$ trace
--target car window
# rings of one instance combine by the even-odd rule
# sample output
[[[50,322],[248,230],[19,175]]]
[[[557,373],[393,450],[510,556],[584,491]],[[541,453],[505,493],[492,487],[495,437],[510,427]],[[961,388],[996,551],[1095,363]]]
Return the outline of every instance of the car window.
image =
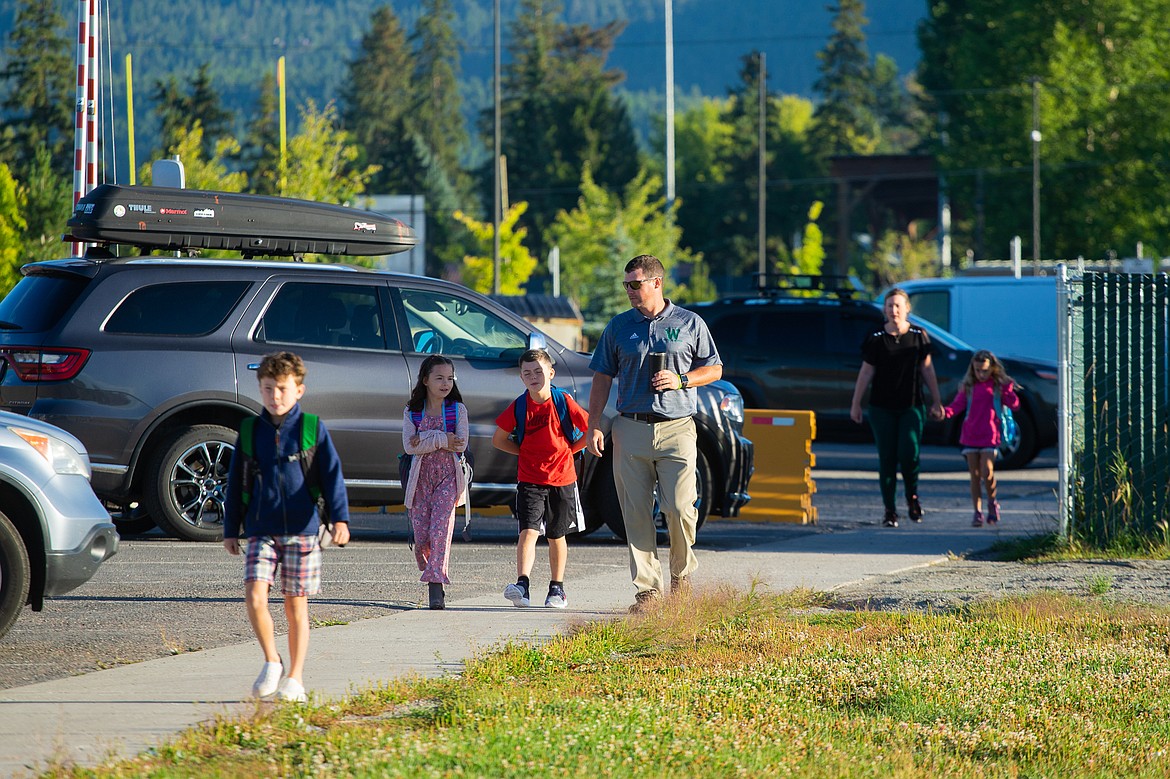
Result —
[[[385,350],[387,341],[387,318],[382,315],[377,286],[292,282],[282,285],[263,316],[256,337],[257,341],[336,347]],[[396,343],[396,339],[392,337],[389,342]]]
[[[909,295],[912,310],[914,314],[945,329],[950,325],[950,293],[946,290],[913,291]]]
[[[834,318],[834,326],[830,328],[828,350],[838,354],[855,356],[860,366],[862,351],[862,345],[866,337],[883,328],[885,319],[881,311],[875,308],[869,311],[842,310],[841,315]]]
[[[411,346],[416,353],[439,353],[480,358],[501,358],[519,355],[527,346],[527,335],[512,324],[474,302],[445,292],[403,288],[400,293],[410,332]]]
[[[23,278],[0,302],[0,328],[7,330],[20,330],[39,333],[52,327],[86,287],[90,279],[80,276],[33,275]]]
[[[199,336],[212,332],[222,324],[251,284],[243,280],[213,281],[157,284],[139,288],[126,297],[109,316],[103,328],[104,332],[137,335]]]
[[[826,337],[826,328],[824,312],[802,308],[798,310],[773,310],[763,313],[759,321],[758,348],[762,351],[774,354],[805,353],[817,353],[823,351]]]
[[[717,347],[721,352],[729,352],[746,350],[751,351],[756,346],[755,330],[755,323],[758,317],[758,312],[750,313],[736,313],[714,318],[708,322],[708,326]]]

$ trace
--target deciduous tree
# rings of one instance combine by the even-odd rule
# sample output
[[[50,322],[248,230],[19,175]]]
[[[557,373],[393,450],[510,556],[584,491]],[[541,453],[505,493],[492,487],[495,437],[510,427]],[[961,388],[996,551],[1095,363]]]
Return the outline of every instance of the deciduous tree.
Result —
[[[627,308],[628,304],[622,285],[624,265],[634,256],[646,253],[660,257],[667,271],[668,296],[673,295],[671,270],[680,263],[695,264],[702,260],[680,246],[681,229],[675,222],[672,214],[665,211],[661,179],[643,170],[630,181],[619,196],[593,180],[591,166],[585,165],[577,205],[572,211],[561,211],[549,232],[549,240],[560,248],[562,289],[577,301],[587,321],[600,322]],[[701,286],[705,274],[700,270],[694,279]]]
[[[21,213],[23,204],[16,182],[12,175],[11,170],[6,164],[0,162],[0,296],[6,295],[20,279],[19,268],[24,261],[22,254],[24,246],[23,235],[27,226]]]
[[[537,264],[537,260],[523,244],[528,231],[517,224],[527,209],[527,203],[522,201],[510,205],[500,221],[500,293],[508,295],[524,294],[523,285],[527,283]],[[476,253],[464,256],[461,272],[462,284],[485,295],[491,293],[494,287],[494,223],[477,220],[461,211],[455,211],[454,218],[464,225],[473,238]]]

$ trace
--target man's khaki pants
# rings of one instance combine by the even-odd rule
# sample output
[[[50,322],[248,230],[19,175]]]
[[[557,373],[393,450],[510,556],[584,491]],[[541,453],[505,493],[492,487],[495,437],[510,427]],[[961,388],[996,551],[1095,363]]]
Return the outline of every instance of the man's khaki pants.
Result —
[[[670,571],[672,576],[685,577],[697,568],[697,561],[692,550],[696,534],[697,514],[696,462],[697,434],[693,419],[688,417],[668,422],[650,424],[619,416],[614,421],[612,431],[615,461],[614,476],[625,524],[633,582],[639,592],[655,591],[665,595],[662,571],[657,555],[656,532],[653,515],[654,489],[657,483],[660,508],[665,514],[670,540]]]

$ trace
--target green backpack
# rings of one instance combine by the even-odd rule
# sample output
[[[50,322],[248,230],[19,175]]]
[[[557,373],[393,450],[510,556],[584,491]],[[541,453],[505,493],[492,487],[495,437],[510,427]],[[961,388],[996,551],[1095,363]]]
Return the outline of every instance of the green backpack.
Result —
[[[287,456],[289,461],[295,460],[299,461],[310,494],[316,503],[322,522],[327,526],[331,526],[329,508],[322,494],[318,469],[314,467],[319,433],[319,416],[303,412],[301,422],[301,448],[296,454]],[[242,421],[240,429],[239,447],[244,459],[244,463],[241,493],[241,502],[245,515],[249,505],[256,476],[259,470],[259,465],[254,453],[255,425],[258,416],[249,416]]]

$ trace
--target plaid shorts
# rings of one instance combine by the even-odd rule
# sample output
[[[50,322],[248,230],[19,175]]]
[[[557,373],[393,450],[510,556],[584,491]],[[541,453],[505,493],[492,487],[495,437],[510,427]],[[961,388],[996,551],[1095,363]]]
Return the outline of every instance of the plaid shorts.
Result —
[[[320,590],[321,576],[321,553],[316,535],[249,537],[247,544],[245,571],[245,582],[261,581],[274,584],[276,568],[280,567],[282,592],[288,596],[302,596],[315,594]]]

